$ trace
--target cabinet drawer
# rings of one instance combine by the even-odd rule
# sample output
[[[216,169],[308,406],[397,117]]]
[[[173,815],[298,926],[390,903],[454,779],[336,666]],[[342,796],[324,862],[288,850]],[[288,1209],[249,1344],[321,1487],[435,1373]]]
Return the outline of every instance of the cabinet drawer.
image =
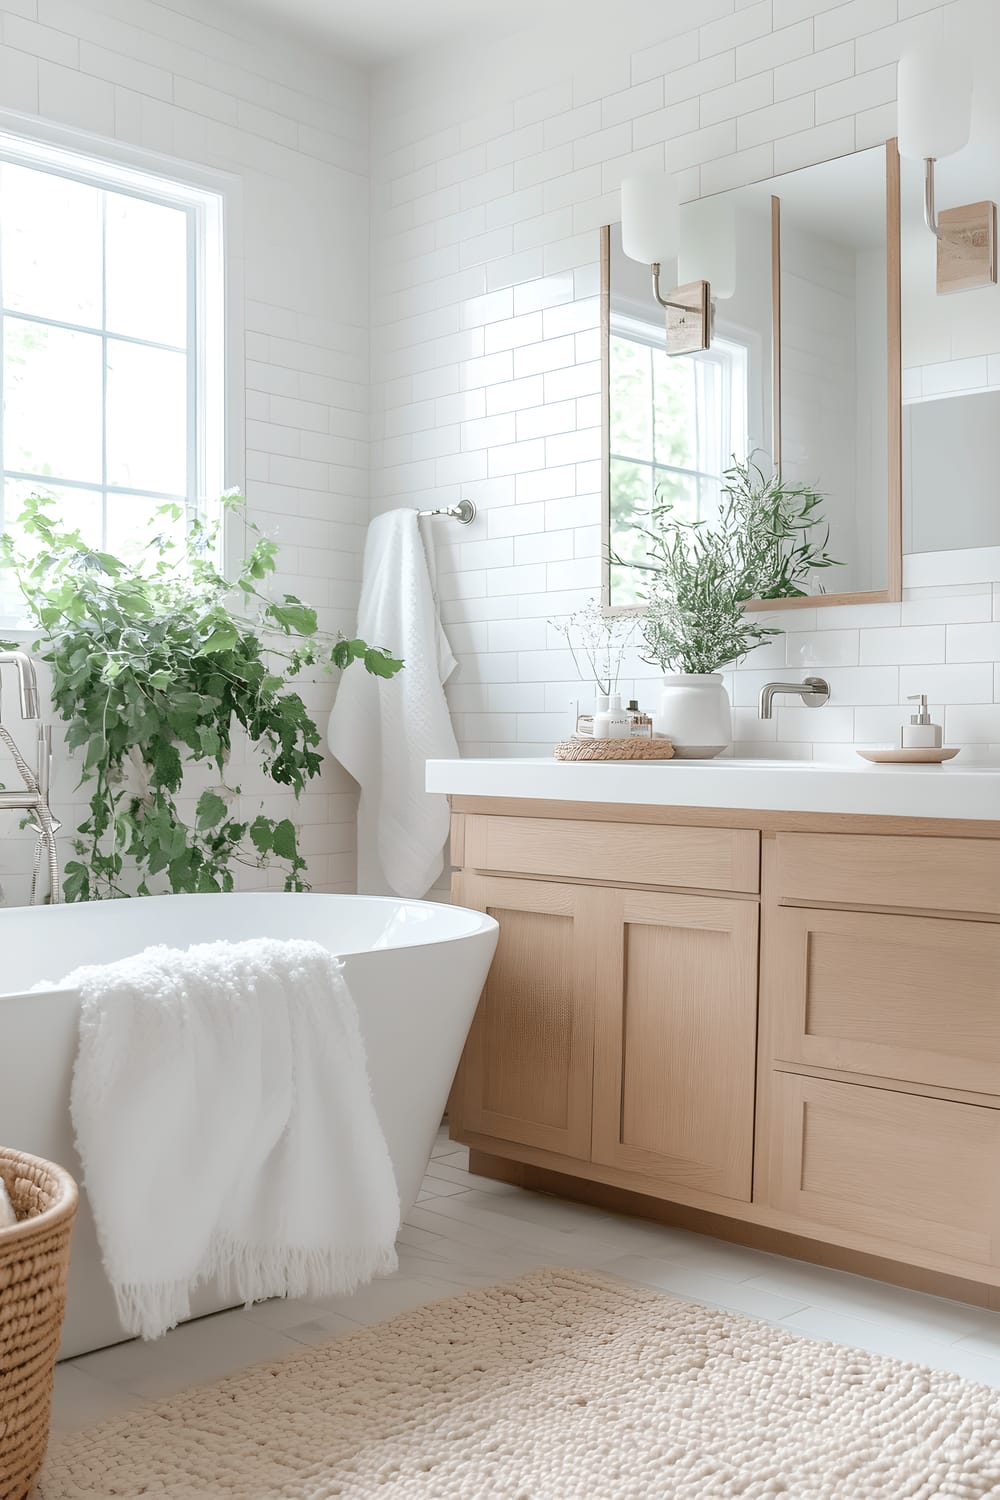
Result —
[[[790,1074],[774,1074],[769,1196],[772,1206],[816,1225],[871,1238],[873,1252],[911,1260],[914,1250],[985,1265],[997,1263],[995,1182],[1000,1160],[1000,1110]]]
[[[896,916],[788,907],[771,912],[765,964],[764,993],[773,1018],[773,1056],[781,1061],[949,1088],[1000,1095],[1000,925],[924,916]]]
[[[465,866],[470,869],[552,877],[752,893],[759,890],[759,835],[757,831],[569,820],[470,815],[465,818]]]
[[[779,901],[830,903],[851,906],[870,905],[1000,915],[1000,840],[981,839],[785,833],[777,835],[777,888]]]

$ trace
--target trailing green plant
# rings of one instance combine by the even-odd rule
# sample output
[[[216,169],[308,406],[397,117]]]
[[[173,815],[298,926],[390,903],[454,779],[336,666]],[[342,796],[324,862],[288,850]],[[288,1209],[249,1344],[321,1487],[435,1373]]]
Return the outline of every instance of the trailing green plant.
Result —
[[[753,460],[734,464],[724,475],[719,516],[710,521],[687,522],[678,518],[671,503],[655,507],[650,528],[642,528],[649,542],[646,564],[627,564],[641,570],[644,612],[638,623],[648,651],[644,659],[657,663],[662,670],[697,674],[710,673],[744,656],[767,638],[783,633],[745,610],[746,601],[804,597],[811,572],[841,565],[828,553],[829,529],[822,517],[823,497],[809,486],[785,484],[778,475],[767,476]]]
[[[378,676],[390,678],[404,665],[386,650],[319,630],[316,611],[291,593],[272,599],[263,587],[276,568],[278,549],[245,515],[240,495],[223,496],[223,513],[244,515],[249,551],[231,580],[217,563],[222,524],[196,521],[184,531],[182,507],[167,505],[157,511],[148,547],[136,564],[93,548],[77,530],[59,521],[50,498],[33,495],[16,524],[20,536],[0,536],[0,565],[13,575],[39,638],[33,648],[51,669],[53,703],[65,722],[67,748],[82,752],[81,784],[90,786],[89,814],[76,831],[63,885],[67,902],[150,893],[153,885],[171,892],[212,892],[233,890],[236,865],[283,867],[285,890],[308,889],[293,820],[238,812],[241,788],[225,779],[235,728],[245,731],[268,778],[297,797],[321,768],[320,733],[291,682],[299,673],[360,665]],[[186,774],[198,766],[212,774],[187,818],[182,810]]]

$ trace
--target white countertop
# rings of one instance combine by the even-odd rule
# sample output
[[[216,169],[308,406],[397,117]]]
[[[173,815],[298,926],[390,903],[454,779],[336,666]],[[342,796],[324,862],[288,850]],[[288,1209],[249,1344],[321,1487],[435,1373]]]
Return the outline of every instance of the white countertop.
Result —
[[[959,764],[902,766],[811,762],[721,759],[708,761],[680,760],[637,763],[565,763],[546,758],[428,760],[426,772],[426,790],[459,796],[540,799],[656,806],[673,806],[982,820],[1000,819],[1000,769]]]

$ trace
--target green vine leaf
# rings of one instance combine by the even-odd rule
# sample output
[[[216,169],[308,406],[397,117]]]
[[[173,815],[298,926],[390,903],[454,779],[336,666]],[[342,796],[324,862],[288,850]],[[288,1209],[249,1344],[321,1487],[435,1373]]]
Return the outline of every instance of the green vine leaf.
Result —
[[[235,649],[238,644],[239,638],[235,627],[227,624],[223,624],[215,627],[199,649],[198,654],[203,655],[214,653],[229,652]]]
[[[294,633],[305,636],[313,635],[318,627],[317,615],[315,610],[286,595],[286,603],[282,605],[271,605],[269,612],[270,617],[286,635]]]
[[[197,806],[197,817],[199,829],[204,830],[213,828],[220,823],[227,813],[227,802],[214,791],[206,790],[199,799]]]
[[[265,856],[273,850],[273,821],[262,816],[258,816],[251,824],[249,831],[251,840],[258,853]]]
[[[389,680],[403,668],[403,661],[394,658],[386,651],[376,648],[365,648],[357,654],[362,656],[367,672]],[[364,647],[364,643],[352,642],[352,646],[359,645]]]
[[[278,857],[293,860],[297,857],[297,848],[296,831],[290,820],[285,819],[274,825],[272,835],[272,845],[273,851]]]

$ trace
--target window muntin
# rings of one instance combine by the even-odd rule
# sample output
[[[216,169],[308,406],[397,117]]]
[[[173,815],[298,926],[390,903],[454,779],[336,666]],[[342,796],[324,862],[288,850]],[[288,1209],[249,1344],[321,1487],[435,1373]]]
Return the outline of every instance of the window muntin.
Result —
[[[610,329],[610,550],[625,563],[643,563],[649,543],[641,528],[648,527],[655,505],[673,503],[679,520],[710,520],[718,513],[722,477],[735,455],[744,453],[747,444],[749,351],[745,345],[716,335],[708,352],[674,358],[665,351],[662,327],[654,328],[634,318],[616,314]],[[640,604],[641,575],[632,567],[610,564],[610,602],[614,607]]]
[[[3,414],[0,423],[0,528],[12,530],[24,499],[31,493],[47,493],[93,545],[136,556],[149,541],[148,518],[159,504],[176,500],[187,517],[209,512],[225,486],[224,301],[221,193],[41,141],[0,134],[0,350],[3,356]]]

